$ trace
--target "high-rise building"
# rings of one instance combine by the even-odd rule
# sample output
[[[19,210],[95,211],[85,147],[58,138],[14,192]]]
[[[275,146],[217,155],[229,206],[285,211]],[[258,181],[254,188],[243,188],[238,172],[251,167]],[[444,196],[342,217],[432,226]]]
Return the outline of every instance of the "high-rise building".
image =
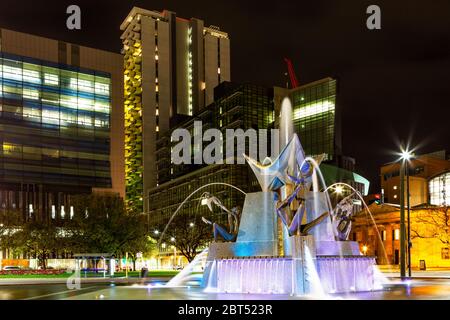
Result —
[[[222,82],[230,80],[230,42],[227,34],[215,26],[205,27],[202,20],[192,18],[188,20],[176,16],[175,12],[165,11],[161,12],[151,11],[134,7],[121,25],[125,68],[124,74],[125,82],[125,157],[126,181],[126,200],[128,207],[138,211],[148,212],[144,199],[145,190],[157,187],[158,175],[156,164],[156,141],[160,135],[169,131],[171,124],[181,117],[190,116],[200,111],[214,101],[214,88]]]
[[[3,213],[13,210],[20,212],[24,219],[35,218],[46,221],[67,219],[71,216],[70,195],[89,193],[95,190],[104,190],[124,195],[123,158],[123,120],[121,90],[123,85],[121,55],[4,29],[0,29],[0,205]]]
[[[282,100],[286,97],[290,98],[293,108],[292,112],[293,130],[298,135],[306,155],[310,156],[325,155],[324,161],[321,166],[321,170],[327,185],[331,185],[337,182],[347,183],[364,195],[368,195],[370,183],[367,179],[355,173],[355,159],[342,155],[342,123],[341,119],[342,107],[338,102],[338,81],[330,77],[329,77],[291,89],[275,87],[275,111],[277,123],[274,126],[279,127]],[[354,192],[347,188],[343,194],[350,195]],[[340,198],[332,196],[333,203]]]
[[[337,80],[330,78],[326,78],[321,80],[298,87],[293,89],[275,88],[275,109],[278,120],[281,110],[281,102],[286,96],[291,99],[293,107],[293,116],[294,130],[298,135],[306,154],[311,155],[326,154],[325,161],[339,164],[342,149],[340,111],[337,105]],[[354,168],[344,168],[352,170]]]
[[[148,214],[149,231],[161,231],[168,222],[173,213],[191,194],[192,196],[181,209],[178,215],[184,215],[190,218],[202,216],[210,218],[215,222],[225,226],[227,222],[227,215],[211,215],[207,206],[199,206],[199,199],[202,193],[207,192],[219,198],[226,208],[243,207],[245,197],[240,191],[220,183],[234,186],[247,193],[260,191],[260,186],[254,174],[248,165],[237,165],[217,164],[213,165],[199,164],[193,164],[175,165],[171,163],[171,149],[176,143],[171,141],[171,131],[182,128],[188,130],[193,138],[195,131],[195,122],[202,124],[202,130],[203,134],[209,129],[216,128],[222,131],[224,149],[227,141],[225,133],[227,129],[241,129],[245,131],[249,129],[266,129],[274,122],[273,89],[255,85],[224,82],[215,88],[215,102],[198,113],[175,126],[158,140],[156,153],[158,173],[158,187],[146,190],[149,209]],[[159,258],[163,260],[162,265],[173,252],[168,248],[162,247]],[[235,157],[237,157],[237,144],[242,142],[235,138]],[[259,137],[258,143],[267,143]],[[248,153],[248,141],[246,141],[246,153]],[[201,187],[200,192],[192,193]],[[195,148],[195,144],[192,140],[192,148]]]

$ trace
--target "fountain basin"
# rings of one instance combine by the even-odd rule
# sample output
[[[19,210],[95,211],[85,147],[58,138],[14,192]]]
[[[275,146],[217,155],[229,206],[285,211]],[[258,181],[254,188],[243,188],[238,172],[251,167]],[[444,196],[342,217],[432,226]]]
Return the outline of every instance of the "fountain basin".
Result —
[[[209,277],[208,289],[221,293],[277,294],[303,295],[310,294],[313,288],[321,287],[324,294],[375,291],[378,287],[375,280],[373,267],[375,258],[362,256],[341,257],[337,256],[329,256],[327,257],[317,257],[313,260],[317,271],[318,279],[314,279],[314,271],[311,266],[299,267],[303,263],[297,259],[282,257],[258,257],[222,259],[214,260],[209,266],[210,270]]]
[[[376,290],[380,285],[376,283],[374,271],[375,258],[361,255],[357,243],[350,241],[321,242],[316,243],[313,236],[295,236],[288,238],[293,252],[291,256],[279,257],[271,251],[276,248],[274,243],[249,243],[215,243],[211,245],[204,275],[203,286],[209,290],[221,293],[279,294],[302,295],[316,295],[370,291]],[[319,255],[317,249],[319,243],[322,252],[332,253],[328,255]],[[245,248],[249,250],[237,255],[239,248]],[[250,252],[259,252],[261,255],[249,255]],[[272,249],[265,253],[264,248]]]

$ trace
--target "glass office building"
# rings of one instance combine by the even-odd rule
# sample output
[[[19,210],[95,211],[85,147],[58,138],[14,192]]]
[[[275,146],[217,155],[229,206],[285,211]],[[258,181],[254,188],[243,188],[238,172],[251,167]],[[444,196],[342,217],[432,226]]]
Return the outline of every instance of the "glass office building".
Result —
[[[181,128],[187,129],[194,138],[194,121],[201,121],[203,126],[202,130],[203,134],[209,129],[216,128],[222,131],[223,135],[224,151],[226,144],[226,129],[256,130],[269,128],[274,123],[273,89],[251,84],[243,84],[228,82],[224,82],[215,88],[215,102],[204,109],[193,117],[189,117],[172,128],[170,132],[161,137],[157,143],[157,149],[158,187],[148,191],[149,221],[150,228],[161,228],[167,223],[176,208],[196,189],[211,183],[227,183],[237,187],[246,192],[256,192],[261,190],[259,184],[249,165],[199,165],[191,164],[175,165],[171,163],[171,150],[176,143],[171,141],[171,131]],[[217,185],[213,185],[201,191],[211,193],[220,199],[225,206],[230,209],[236,206],[244,206],[244,196],[239,192],[231,188]],[[192,217],[199,215],[208,216],[208,209],[204,207],[199,208],[198,194],[181,209],[180,213]],[[245,148],[247,154],[249,141],[245,141]],[[237,143],[235,139],[235,156],[237,156]],[[192,141],[192,151],[196,148],[193,140]],[[259,143],[268,143],[260,138]]]
[[[3,208],[22,208],[24,212],[51,212],[57,205],[61,206],[66,194],[88,192],[93,188],[111,188],[110,159],[109,161],[110,144],[111,76],[105,73],[77,68],[4,53],[0,53],[0,181],[1,185],[0,204]]]
[[[293,105],[294,130],[298,134],[304,149],[308,155],[313,155],[326,154],[326,161],[334,161],[336,154],[336,136],[337,132],[336,123],[336,80],[332,79],[325,79],[325,81],[321,81],[295,89],[291,92]]]

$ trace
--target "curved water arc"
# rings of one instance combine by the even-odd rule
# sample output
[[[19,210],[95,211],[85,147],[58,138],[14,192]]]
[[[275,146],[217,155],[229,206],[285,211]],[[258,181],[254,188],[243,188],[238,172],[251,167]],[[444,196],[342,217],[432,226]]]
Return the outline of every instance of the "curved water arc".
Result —
[[[377,225],[374,219],[373,215],[370,210],[362,196],[360,191],[356,190],[355,188],[350,185],[346,183],[336,183],[332,185],[330,185],[326,190],[325,188],[324,192],[328,192],[331,188],[341,185],[345,186],[352,190],[360,199],[364,205],[365,208],[369,214],[370,217],[372,222],[375,227],[377,233],[378,239],[382,246],[386,262],[388,261],[387,254],[386,250]]]
[[[181,204],[174,213],[167,224],[160,237],[157,244],[157,247],[159,247],[161,243],[168,228],[178,213],[181,209],[192,197],[194,195],[198,192],[206,188],[211,186],[218,185],[230,187],[240,192],[245,195],[248,195],[243,190],[230,184],[224,183],[210,183],[199,188],[190,194]]]

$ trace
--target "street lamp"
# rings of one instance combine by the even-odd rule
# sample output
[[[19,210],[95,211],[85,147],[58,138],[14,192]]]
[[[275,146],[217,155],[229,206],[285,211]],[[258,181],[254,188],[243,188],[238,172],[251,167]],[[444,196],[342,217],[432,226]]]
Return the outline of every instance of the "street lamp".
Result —
[[[407,217],[408,221],[408,249],[407,247],[408,271],[409,277],[411,277],[411,254],[410,250],[411,246],[410,227],[410,201],[409,178],[409,161],[413,158],[413,153],[408,150],[402,149],[401,154],[400,182],[400,261],[400,267],[401,277],[403,280],[406,276],[406,267],[405,263],[406,261],[405,242],[406,238],[405,221],[405,203],[404,199],[405,195],[405,171],[407,178],[407,207],[408,213]]]
[[[406,190],[407,198],[407,208],[408,238],[407,246],[408,260],[408,274],[411,279],[412,274],[411,257],[411,227],[410,206],[410,177],[409,162],[414,156],[414,154],[410,151],[403,151],[402,155],[402,159],[403,159],[406,165],[406,172],[407,192]]]
[[[172,248],[174,253],[174,257],[173,266],[175,270],[177,266],[176,259],[177,261],[177,250],[175,245],[172,245]],[[176,241],[175,237],[171,237],[170,241],[173,243],[177,242]]]
[[[189,225],[192,229],[195,225],[192,221]]]
[[[366,245],[364,245],[362,249],[363,251],[363,253],[366,257],[368,250],[368,246]]]
[[[335,193],[339,195],[341,195],[344,191],[344,190],[343,186],[338,185],[338,186],[335,187]]]

